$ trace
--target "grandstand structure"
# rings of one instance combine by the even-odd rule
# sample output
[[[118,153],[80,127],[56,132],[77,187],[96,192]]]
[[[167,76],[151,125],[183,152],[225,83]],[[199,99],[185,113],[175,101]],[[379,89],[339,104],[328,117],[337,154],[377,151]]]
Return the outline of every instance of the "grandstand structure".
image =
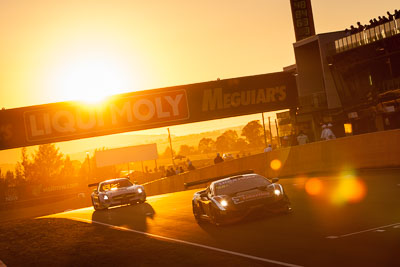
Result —
[[[319,140],[321,125],[329,123],[333,124],[333,130],[337,136],[341,136],[387,130],[400,128],[400,18],[394,18],[384,23],[370,27],[364,27],[356,32],[341,31],[319,34],[303,39],[293,44],[296,60],[296,64],[283,70],[291,72],[296,76],[299,102],[297,110],[292,112],[296,127],[296,132],[303,130],[313,140]]]

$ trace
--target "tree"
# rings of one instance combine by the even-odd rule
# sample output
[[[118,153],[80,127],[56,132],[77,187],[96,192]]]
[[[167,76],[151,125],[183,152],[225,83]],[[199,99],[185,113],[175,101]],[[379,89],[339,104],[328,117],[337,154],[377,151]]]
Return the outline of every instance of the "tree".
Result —
[[[232,130],[227,130],[221,135],[224,137],[226,144],[226,149],[227,151],[231,151],[234,150],[235,146],[236,143],[238,139],[238,135],[236,131]],[[218,139],[217,140],[218,142]]]
[[[198,148],[199,152],[202,153],[208,153],[214,151],[215,146],[215,142],[210,138],[203,138],[199,141]]]
[[[8,170],[6,173],[5,178],[6,182],[8,185],[9,186],[16,186],[16,183],[14,173],[12,171]]]
[[[75,170],[71,161],[69,155],[67,155],[64,161],[63,168],[62,166],[61,174],[62,180],[63,180],[67,183],[75,180]]]
[[[250,145],[250,146],[255,147],[264,147],[263,130],[263,128],[259,120],[255,120],[250,122],[245,126],[243,128],[240,136],[244,136]]]
[[[32,170],[32,163],[29,158],[26,147],[23,147],[21,150],[21,162],[22,163],[18,162],[16,168],[16,173],[18,177],[20,175],[23,180],[32,180],[32,176],[33,174],[31,168]]]
[[[17,186],[21,186],[25,184],[26,183],[26,179],[23,173],[24,173],[24,169],[22,164],[19,162],[17,162],[15,169],[15,177]]]
[[[244,138],[238,138],[233,148],[233,150],[239,151],[243,151],[247,148],[248,144]]]
[[[230,150],[229,142],[227,137],[223,135],[217,137],[215,144],[217,151],[221,152],[222,153]]]
[[[45,184],[51,184],[55,182],[59,179],[61,171],[63,164],[63,154],[59,152],[59,149],[53,144],[43,144],[45,145],[40,145],[33,158],[33,162],[27,165],[28,169],[24,167],[24,171],[28,170],[31,172],[25,174],[27,177],[30,176],[32,181],[33,182]]]
[[[196,149],[192,146],[186,145],[182,145],[180,146],[179,155],[187,156],[193,154],[194,154],[195,150]]]
[[[160,157],[161,158],[171,158],[171,150],[169,146],[167,146],[165,150]],[[176,154],[175,150],[172,150],[173,154],[174,157]]]
[[[8,187],[8,185],[1,171],[1,168],[0,171],[0,203],[5,201],[5,194],[6,190]]]

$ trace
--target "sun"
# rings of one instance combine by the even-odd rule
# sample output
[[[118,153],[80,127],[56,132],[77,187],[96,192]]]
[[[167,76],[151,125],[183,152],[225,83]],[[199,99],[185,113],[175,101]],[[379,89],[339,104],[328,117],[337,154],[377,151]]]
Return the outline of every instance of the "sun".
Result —
[[[59,91],[59,94],[63,100],[73,100],[82,101],[88,103],[97,103],[103,100],[109,96],[127,91],[130,86],[131,74],[127,65],[122,59],[115,56],[98,53],[99,54],[82,54],[66,59],[60,63],[55,74],[52,76],[54,90]]]

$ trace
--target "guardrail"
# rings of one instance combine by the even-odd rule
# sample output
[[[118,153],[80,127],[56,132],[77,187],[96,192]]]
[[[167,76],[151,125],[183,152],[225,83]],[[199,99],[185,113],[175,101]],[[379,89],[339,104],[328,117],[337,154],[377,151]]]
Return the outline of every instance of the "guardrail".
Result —
[[[341,138],[333,140],[316,142],[304,145],[291,147],[232,160],[192,171],[160,179],[144,184],[147,195],[155,195],[169,193],[186,190],[190,187],[200,187],[211,181],[237,173],[243,173],[251,169],[255,172],[270,177],[294,177],[301,175],[320,173],[338,172],[342,171],[360,169],[395,167],[400,167],[400,130],[391,130]],[[282,166],[271,168],[273,162],[277,163]]]

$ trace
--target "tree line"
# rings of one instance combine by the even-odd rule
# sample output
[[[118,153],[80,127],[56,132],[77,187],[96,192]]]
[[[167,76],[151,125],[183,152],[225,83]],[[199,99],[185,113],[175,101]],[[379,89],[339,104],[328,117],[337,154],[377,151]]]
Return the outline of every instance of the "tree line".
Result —
[[[193,146],[185,145],[181,145],[179,148],[179,152],[173,151],[174,155],[188,156],[190,155],[217,152],[223,153],[228,152],[235,151],[242,152],[251,149],[261,148],[260,147],[264,148],[265,144],[264,137],[264,131],[262,126],[259,120],[254,120],[245,125],[241,130],[240,137],[237,131],[233,130],[228,130],[224,132],[214,140],[214,139],[205,137],[199,140],[197,147]],[[160,156],[162,158],[167,158],[171,157],[171,150],[169,145],[165,150]],[[266,131],[267,136],[269,136],[269,130]]]
[[[47,188],[52,186],[73,184],[78,186],[87,187],[87,183],[96,182],[99,180],[118,176],[120,172],[119,166],[97,167],[95,152],[90,158],[89,156],[82,162],[76,160],[72,161],[68,155],[64,155],[54,144],[44,144],[38,146],[38,149],[29,154],[26,148],[22,148],[20,161],[17,162],[14,171],[0,172],[0,202],[6,198],[7,191],[11,188],[14,190],[16,195],[28,198],[38,196]],[[216,152],[224,153],[234,151],[242,152],[251,149],[264,147],[264,136],[263,128],[259,121],[255,120],[250,122],[242,128],[240,136],[233,130],[227,130],[215,139],[205,137],[199,141],[197,148],[187,145],[181,145],[178,154],[184,156],[188,156],[194,154]],[[171,154],[170,147],[168,147],[160,156],[160,158],[170,158]]]
[[[45,192],[50,193],[59,189],[63,189],[67,184],[67,188],[86,187],[93,177],[100,178],[118,177],[119,171],[115,166],[97,168],[95,162],[96,162],[95,155],[86,158],[84,162],[76,161],[78,160],[71,161],[70,156],[62,154],[54,144],[45,144],[40,146],[31,154],[28,153],[26,148],[22,148],[21,153],[21,160],[17,162],[14,171],[9,171],[2,173],[0,168],[0,202],[10,198],[15,198],[19,199],[36,197]],[[63,185],[64,187],[55,187]]]

